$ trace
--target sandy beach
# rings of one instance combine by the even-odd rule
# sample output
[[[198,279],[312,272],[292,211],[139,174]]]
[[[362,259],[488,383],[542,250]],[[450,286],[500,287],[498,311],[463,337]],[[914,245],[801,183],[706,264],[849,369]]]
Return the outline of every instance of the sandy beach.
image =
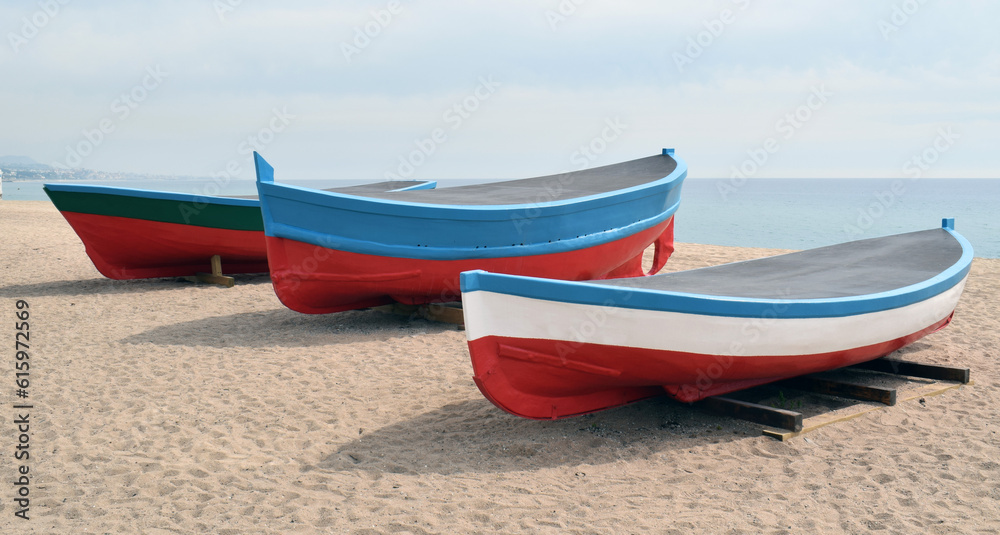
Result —
[[[530,421],[508,415],[488,402],[474,386],[464,332],[453,326],[371,310],[312,316],[289,311],[277,300],[266,275],[238,276],[234,289],[167,279],[113,282],[97,273],[75,233],[49,202],[0,200],[0,310],[7,349],[1,358],[0,533],[540,533],[995,533],[1000,531],[1000,458],[998,369],[1000,260],[976,259],[953,324],[904,350],[906,360],[969,367],[975,383],[920,402],[907,401],[782,442],[760,435],[763,426],[707,413],[668,399],[650,400],[588,416],[551,422]],[[774,254],[772,250],[679,244],[666,270],[681,270]],[[28,302],[30,313],[30,385],[27,398],[15,398],[14,325],[17,299]],[[28,520],[15,516],[20,466],[30,471]],[[29,412],[30,459],[15,459],[19,437],[14,420]]]

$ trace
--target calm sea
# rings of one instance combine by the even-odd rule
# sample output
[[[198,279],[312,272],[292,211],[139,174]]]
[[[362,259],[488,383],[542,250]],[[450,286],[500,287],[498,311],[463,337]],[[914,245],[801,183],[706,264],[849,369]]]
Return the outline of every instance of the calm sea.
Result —
[[[685,182],[681,202],[676,218],[675,239],[680,242],[756,247],[804,249],[867,238],[939,227],[943,218],[954,218],[956,230],[971,242],[977,257],[1000,258],[1000,179],[751,179],[737,187],[728,180],[694,179]]]
[[[977,257],[1000,258],[1000,179],[750,179],[739,185],[723,179],[688,179],[684,185],[681,206],[676,217],[675,239],[679,242],[770,248],[805,249],[853,240],[938,227],[942,218],[955,218],[957,230],[972,243]],[[226,195],[255,195],[255,181],[233,181],[216,193],[206,180],[170,180],[87,182],[143,189]],[[4,182],[3,199],[46,200],[39,182]],[[339,187],[358,183],[341,181],[303,181],[295,184],[316,188]],[[439,187],[482,181],[442,180]]]

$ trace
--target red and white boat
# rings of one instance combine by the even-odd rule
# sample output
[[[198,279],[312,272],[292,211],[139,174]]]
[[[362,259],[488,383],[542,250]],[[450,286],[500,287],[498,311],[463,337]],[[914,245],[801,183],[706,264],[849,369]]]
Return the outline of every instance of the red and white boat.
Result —
[[[948,325],[964,287],[973,256],[970,242],[954,231],[954,220],[946,219],[943,228],[857,241],[767,258],[648,277],[600,281],[570,282],[473,271],[462,274],[462,302],[475,382],[486,397],[503,410],[526,418],[555,419],[592,412],[663,394],[687,402],[792,377],[837,368],[879,358]]]

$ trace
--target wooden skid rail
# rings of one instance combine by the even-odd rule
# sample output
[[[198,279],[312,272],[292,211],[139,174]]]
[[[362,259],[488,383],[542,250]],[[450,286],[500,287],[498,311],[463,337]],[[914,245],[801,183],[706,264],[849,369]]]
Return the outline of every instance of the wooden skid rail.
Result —
[[[970,369],[917,363],[883,358],[849,367],[887,374],[934,380],[917,388],[905,390],[903,397],[897,397],[897,390],[811,376],[803,376],[774,383],[772,386],[791,388],[812,393],[880,403],[890,406],[899,401],[908,401],[937,395],[970,383]],[[877,406],[863,405],[858,410],[844,414],[821,414],[805,418],[802,413],[721,396],[713,396],[700,401],[697,405],[711,412],[774,427],[779,429],[763,429],[763,435],[785,440],[836,422],[846,421],[881,408]]]
[[[795,389],[865,401],[872,401],[891,406],[896,404],[896,390],[847,382],[816,378],[811,376],[803,376],[779,382],[775,386],[785,386]]]
[[[802,429],[798,431],[786,429],[764,429],[761,434],[784,441],[834,423],[850,420],[876,410],[881,410],[882,407],[868,405],[855,412],[847,414],[822,414],[804,419]],[[913,391],[907,392],[906,396],[899,400],[904,402],[927,397],[939,395],[962,386],[958,383],[930,383],[923,386]]]
[[[714,413],[725,415],[754,422],[798,431],[802,429],[803,418],[801,413],[767,406],[720,396],[712,396],[699,402],[700,406]]]
[[[970,383],[970,369],[917,363],[906,361],[884,358],[855,365],[852,367],[899,375],[905,375],[930,379],[950,381],[966,384]]]
[[[435,303],[423,305],[412,305],[400,303],[395,303],[376,307],[373,309],[386,313],[405,316],[418,316],[430,321],[457,325],[460,329],[464,329],[464,314],[460,303]]]

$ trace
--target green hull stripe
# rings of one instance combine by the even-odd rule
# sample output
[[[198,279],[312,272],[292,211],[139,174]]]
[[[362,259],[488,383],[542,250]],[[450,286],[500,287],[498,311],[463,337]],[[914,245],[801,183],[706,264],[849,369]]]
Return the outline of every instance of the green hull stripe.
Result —
[[[202,203],[97,193],[68,192],[45,190],[59,211],[119,217],[222,229],[254,231],[263,231],[263,222],[259,207],[235,206],[208,202]]]

